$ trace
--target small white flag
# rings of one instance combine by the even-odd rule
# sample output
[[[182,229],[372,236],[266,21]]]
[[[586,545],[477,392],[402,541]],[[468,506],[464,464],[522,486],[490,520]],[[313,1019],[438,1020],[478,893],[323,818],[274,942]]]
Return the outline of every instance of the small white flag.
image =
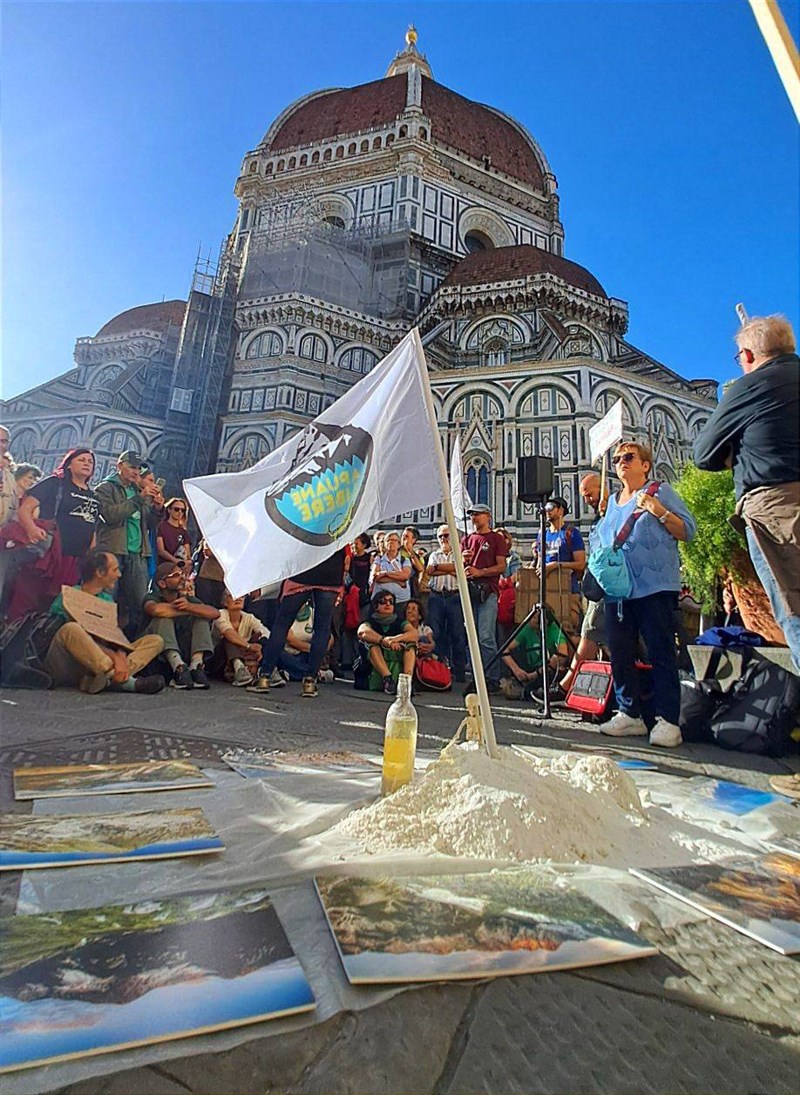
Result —
[[[425,404],[423,370],[427,369],[418,338],[411,331],[376,368],[297,434],[254,466],[238,473],[218,474],[184,481],[186,494],[206,540],[225,571],[225,582],[234,597],[301,572],[323,561],[362,532],[389,516],[441,503],[445,494],[437,468],[439,438],[430,426]]]
[[[451,501],[458,528],[467,527],[466,516],[473,503],[467,490],[464,478],[460,441],[460,434],[456,433],[455,439],[451,456],[450,473],[450,481]]]
[[[622,439],[623,433],[623,402],[620,397],[599,422],[590,428],[588,432],[589,436],[590,458],[592,465],[605,454],[610,447]]]

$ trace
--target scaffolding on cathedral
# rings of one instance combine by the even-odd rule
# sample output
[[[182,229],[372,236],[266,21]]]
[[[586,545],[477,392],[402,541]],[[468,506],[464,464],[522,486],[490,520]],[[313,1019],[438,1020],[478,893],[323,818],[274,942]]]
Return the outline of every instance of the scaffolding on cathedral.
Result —
[[[360,223],[350,228],[325,205],[325,201],[305,189],[297,188],[290,193],[279,195],[258,210],[258,224],[248,234],[240,296],[241,300],[254,300],[279,295],[298,294],[343,306],[366,315],[390,319],[406,316],[411,232],[406,221]]]

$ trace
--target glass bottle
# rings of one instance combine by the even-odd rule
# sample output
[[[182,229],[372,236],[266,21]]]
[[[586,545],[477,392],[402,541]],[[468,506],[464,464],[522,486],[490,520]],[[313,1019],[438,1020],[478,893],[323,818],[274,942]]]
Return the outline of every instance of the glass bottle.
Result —
[[[397,697],[388,709],[386,717],[381,792],[382,796],[388,795],[410,782],[413,775],[416,746],[418,719],[411,701],[411,677],[406,674],[399,674]]]

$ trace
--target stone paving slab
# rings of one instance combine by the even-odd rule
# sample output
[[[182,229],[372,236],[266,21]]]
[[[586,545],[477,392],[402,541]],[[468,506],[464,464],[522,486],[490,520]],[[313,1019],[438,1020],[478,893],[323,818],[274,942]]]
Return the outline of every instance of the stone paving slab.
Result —
[[[668,1092],[679,1095],[751,1095],[755,1092],[797,1095],[799,1060],[795,1048],[746,1025],[697,1013],[695,1009],[610,988],[567,973],[501,979],[486,986],[460,1046],[455,1045],[451,1060],[436,1087],[436,1095],[469,1095],[473,1093],[541,1095],[572,1093],[643,1095]]]

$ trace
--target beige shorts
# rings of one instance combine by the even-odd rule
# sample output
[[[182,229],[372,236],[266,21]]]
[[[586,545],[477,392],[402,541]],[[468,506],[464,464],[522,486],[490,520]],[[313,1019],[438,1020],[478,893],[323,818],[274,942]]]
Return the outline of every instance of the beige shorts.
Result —
[[[581,637],[594,642],[599,646],[605,645],[604,610],[604,600],[594,602],[588,601],[581,629]]]

